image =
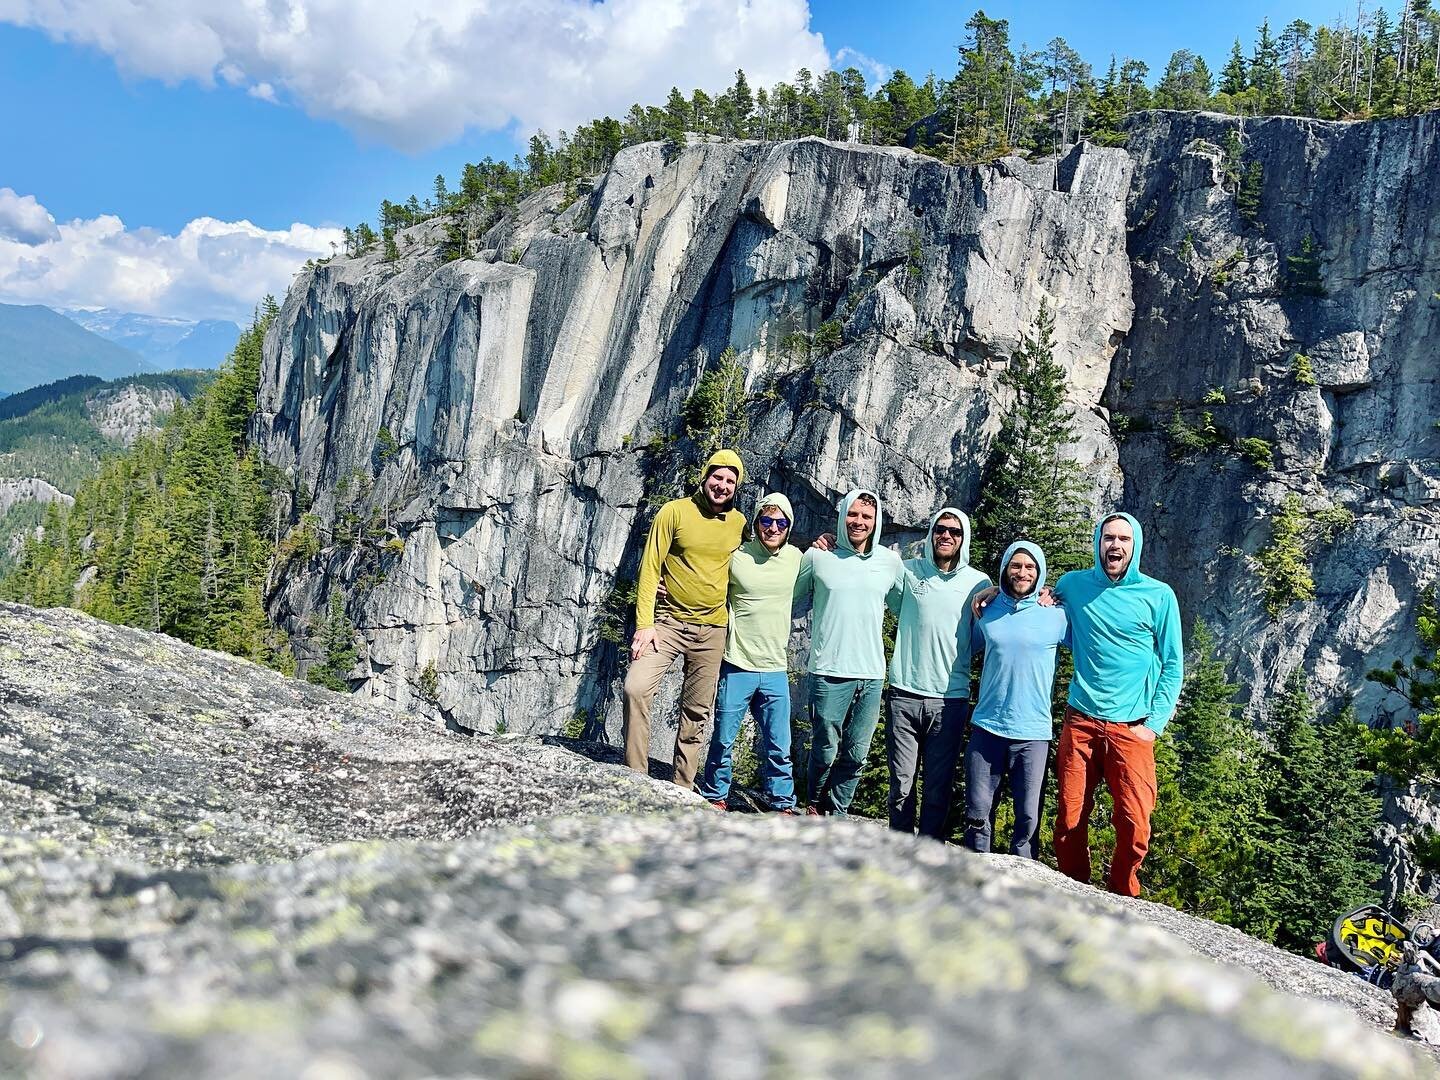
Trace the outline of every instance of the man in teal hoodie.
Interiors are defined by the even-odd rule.
[[[1073,642],[1074,671],[1056,757],[1059,805],[1055,829],[1056,858],[1062,873],[1087,883],[1092,873],[1087,830],[1096,786],[1103,779],[1112,795],[1116,846],[1108,880],[1110,891],[1129,896],[1140,895],[1138,870],[1147,851],[1156,792],[1153,744],[1175,711],[1183,680],[1182,631],[1177,601],[1170,586],[1139,572],[1144,537],[1140,524],[1127,513],[1107,515],[1095,529],[1095,567],[1063,574],[1054,590],[1067,611]]]
[[[836,549],[826,552],[813,547],[805,552],[795,586],[795,598],[813,597],[810,662],[812,739],[808,767],[809,814],[846,814],[858,783],[878,719],[885,672],[883,621],[887,595],[900,583],[902,568],[898,554],[878,544],[884,522],[877,494],[858,488],[847,493],[838,509]]]
[[[967,515],[948,505],[933,515],[921,557],[904,560],[902,578],[887,600],[898,616],[895,649],[889,672],[887,755],[889,770],[889,824],[895,830],[913,834],[916,823],[915,779],[923,764],[923,797],[919,815],[920,835],[942,839],[949,813],[955,770],[963,741],[970,691],[971,597],[991,583],[985,574],[969,566],[971,528]]]
[[[1014,825],[1009,853],[1032,859],[1038,858],[1042,794],[1052,731],[1051,707],[1058,646],[1071,644],[1065,607],[1043,605],[1038,601],[1047,576],[1045,555],[1038,545],[1022,540],[1011,544],[1000,561],[1000,591],[973,626],[972,647],[985,653],[978,698],[971,720],[971,733],[965,756],[966,826],[963,844],[972,851],[990,852],[996,799],[1002,780],[1008,778],[1014,806]]]
[[[730,557],[728,597],[729,622],[715,708],[715,724],[699,793],[719,809],[727,809],[732,770],[731,752],[747,709],[753,709],[762,747],[760,770],[763,792],[772,810],[792,814],[796,802],[791,762],[790,699],[787,658],[793,593],[802,560],[801,551],[787,543],[794,516],[789,500],[779,492],[763,495],[752,523],[754,538],[741,545]]]

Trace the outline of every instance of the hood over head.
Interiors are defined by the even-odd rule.
[[[1123,518],[1131,527],[1134,539],[1133,544],[1132,557],[1125,573],[1117,584],[1125,584],[1139,580],[1141,558],[1143,546],[1143,531],[1139,522],[1128,513],[1116,512],[1104,515],[1097,522],[1094,533],[1093,549],[1095,562],[1094,573],[1104,582],[1112,581],[1103,569],[1101,546],[1101,540],[1104,523],[1113,518]]]
[[[721,449],[714,452],[706,462],[702,470],[700,483],[694,497],[701,502],[702,506],[708,504],[703,489],[704,483],[715,469],[724,467],[733,469],[737,473],[736,488],[737,495],[744,478],[744,466],[738,454],[730,449]],[[735,506],[735,498],[733,495],[727,504],[727,510]]]
[[[750,520],[751,533],[758,543],[760,535],[758,519],[762,510],[768,506],[774,506],[781,510],[785,518],[791,522],[791,528],[787,530],[784,542],[788,544],[793,533],[795,517],[791,504],[786,496],[776,491],[765,495],[759,499]]]
[[[933,515],[924,539],[924,557],[934,565],[933,532],[935,525],[941,517],[952,516],[958,519],[962,528],[962,538],[956,563],[952,572],[956,572],[969,564],[971,540],[971,524],[967,515],[955,507],[945,506]]]
[[[875,523],[868,551],[865,556],[873,554],[879,544],[883,526],[883,516],[879,496],[874,492],[867,489],[853,489],[844,496],[839,505],[837,517],[836,539],[837,547],[853,551],[855,550],[849,539],[845,525],[846,515],[850,507],[860,495],[868,495],[875,500]]]
[[[1038,544],[1023,539],[1013,542],[1005,551],[999,565],[999,582],[1003,595],[1012,600],[1017,608],[1022,608],[1038,603],[1039,594],[1046,584],[1047,574],[1047,563],[1043,551]],[[1036,562],[1038,569],[1037,581],[1032,591],[1023,598],[1015,598],[1010,594],[1006,580],[1006,570],[1012,558],[1017,551],[1023,551],[1029,554]]]

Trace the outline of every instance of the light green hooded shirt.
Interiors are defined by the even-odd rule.
[[[967,515],[953,507],[944,507],[933,516],[925,537],[923,557],[903,561],[903,578],[886,600],[898,616],[896,644],[888,675],[891,686],[924,697],[967,699],[970,692],[971,628],[972,619],[970,601],[974,593],[990,584],[988,576],[968,565],[972,530]],[[935,522],[945,515],[956,517],[964,531],[954,570],[941,571],[935,563],[932,538]]]
[[[735,667],[754,672],[783,671],[787,669],[787,646],[791,623],[792,597],[803,554],[787,541],[772,555],[761,542],[758,518],[762,509],[769,506],[777,507],[793,527],[794,515],[790,502],[783,494],[771,493],[761,497],[751,523],[753,538],[735,551],[730,560],[728,593],[729,623],[724,660]]]
[[[838,508],[835,551],[824,552],[812,547],[804,553],[795,589],[796,598],[813,596],[810,673],[838,678],[884,679],[883,621],[887,595],[900,581],[902,570],[899,554],[879,544],[884,520],[876,493],[858,489],[847,493]],[[846,513],[855,499],[865,493],[876,500],[876,521],[867,552],[857,552],[850,543],[845,526]]]

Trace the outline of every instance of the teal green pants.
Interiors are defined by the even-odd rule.
[[[845,816],[857,788],[879,718],[883,679],[853,679],[814,675],[812,679],[810,711],[812,733],[808,770],[809,804],[822,812]]]

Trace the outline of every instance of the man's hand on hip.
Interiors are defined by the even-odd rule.
[[[656,639],[656,630],[651,626],[650,628],[638,629],[633,636],[630,651],[632,661],[639,659],[648,652],[658,652],[658,647]]]
[[[1138,738],[1145,742],[1153,743],[1157,737],[1156,731],[1144,724],[1139,724],[1135,726],[1135,731]]]

